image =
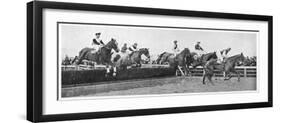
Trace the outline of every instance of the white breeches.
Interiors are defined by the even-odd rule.
[[[200,50],[196,50],[196,53],[200,56],[204,54],[204,52]]]
[[[96,51],[100,49],[102,46],[103,45],[94,45],[96,44],[92,45],[91,44],[90,48],[94,48]]]

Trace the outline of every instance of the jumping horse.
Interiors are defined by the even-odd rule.
[[[112,49],[116,51],[117,52],[119,52],[118,44],[116,40],[117,39],[112,38],[109,42],[98,50],[99,51],[93,52],[95,50],[92,48],[83,48],[79,53],[78,61],[77,64],[80,64],[82,60],[86,59],[87,60],[96,62],[98,64],[106,65],[106,75],[107,77],[110,73],[110,70],[113,66],[113,76],[116,76],[116,68],[112,62],[111,59],[112,53]]]
[[[191,54],[189,49],[188,48],[184,48],[180,53],[175,56],[174,54],[170,55],[166,58],[168,63],[169,63],[169,66],[173,68],[174,68],[176,74],[177,76],[177,70],[181,71],[182,74],[187,75],[188,75],[189,71],[189,67],[186,64],[189,57],[190,59]],[[181,69],[182,67],[183,71]]]
[[[140,49],[129,54],[121,55],[120,54],[116,55],[113,59],[113,62],[117,68],[119,68],[123,70],[127,69],[127,66],[130,66],[135,65],[135,67],[141,67],[141,60],[142,62],[141,56],[144,55],[149,59],[150,59],[149,49],[147,48],[140,48]]]

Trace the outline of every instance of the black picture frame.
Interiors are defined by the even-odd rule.
[[[273,84],[272,77],[273,79],[272,68],[273,52],[272,48],[273,44],[273,16],[258,15],[238,14],[227,13],[207,12],[196,11],[176,10],[164,9],[148,8],[132,7],[118,6],[100,5],[86,4],[74,3],[52,2],[38,1],[35,1],[27,3],[27,120],[34,122],[57,121],[87,119],[130,116],[163,114],[178,113],[192,112],[209,111],[219,110],[240,109],[250,108],[269,107],[273,107],[273,98],[272,91]],[[268,101],[264,102],[235,104],[215,105],[202,106],[182,107],[165,108],[149,109],[131,110],[115,111],[101,112],[83,113],[61,114],[57,115],[43,115],[42,110],[43,98],[42,91],[43,87],[42,82],[42,73],[43,69],[42,64],[42,53],[43,53],[42,49],[43,45],[42,40],[42,19],[43,15],[42,10],[45,8],[57,9],[76,10],[108,12],[126,13],[141,14],[157,15],[180,16],[196,17],[211,18],[232,19],[245,20],[249,20],[264,21],[268,22]]]

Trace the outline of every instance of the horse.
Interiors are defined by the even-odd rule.
[[[113,59],[113,62],[117,68],[121,68],[123,70],[127,69],[127,66],[132,66],[130,65],[136,64],[135,68],[136,67],[141,67],[142,61],[141,56],[144,55],[149,59],[150,59],[149,49],[147,48],[140,48],[140,49],[129,54],[121,55],[120,54],[116,55]]]
[[[184,75],[187,75],[189,72],[189,68],[186,64],[187,62],[185,61],[189,59],[186,59],[191,56],[190,50],[188,48],[184,48],[180,53],[175,56],[174,54],[170,55],[166,58],[168,63],[169,63],[169,65],[172,69],[173,67],[177,76],[177,70],[180,70],[180,72],[182,67],[183,69],[183,71],[182,71]]]
[[[253,57],[246,57],[243,64],[241,65],[246,66],[256,66],[256,57],[255,56]]]
[[[191,65],[192,65],[193,68],[196,68],[198,66],[202,66],[203,68],[207,61],[208,61],[212,59],[217,59],[218,58],[216,54],[216,52],[212,52],[205,54],[204,54],[197,58],[195,58],[197,55],[197,53],[193,52],[191,53],[193,57],[193,61]]]
[[[169,57],[175,55],[173,53],[165,52],[163,52],[163,54],[162,52],[156,60],[156,63],[159,64],[164,64],[168,62],[168,59]]]
[[[108,76],[110,72],[110,66],[113,67],[113,76],[116,76],[116,68],[112,62],[111,60],[112,50],[112,49],[116,51],[117,52],[119,52],[118,44],[116,40],[117,39],[112,38],[109,42],[98,50],[99,51],[93,52],[95,50],[92,48],[83,48],[79,53],[78,60],[77,64],[80,64],[82,60],[86,59],[87,60],[96,62],[98,64],[106,65],[106,76]]]
[[[205,84],[205,77],[207,77],[210,82],[214,85],[214,84],[211,79],[214,73],[214,70],[218,70],[222,72],[225,72],[224,80],[228,80],[232,78],[231,73],[236,73],[234,74],[238,75],[238,83],[240,80],[240,73],[235,70],[235,66],[240,62],[244,62],[245,57],[244,57],[243,53],[239,54],[238,54],[225,59],[226,60],[222,63],[221,64],[217,63],[216,59],[212,59],[206,63],[204,71],[205,71],[203,77],[203,84]],[[225,78],[228,76],[230,78]]]

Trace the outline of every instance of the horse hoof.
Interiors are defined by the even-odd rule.
[[[116,77],[116,73],[113,73],[113,76]]]

